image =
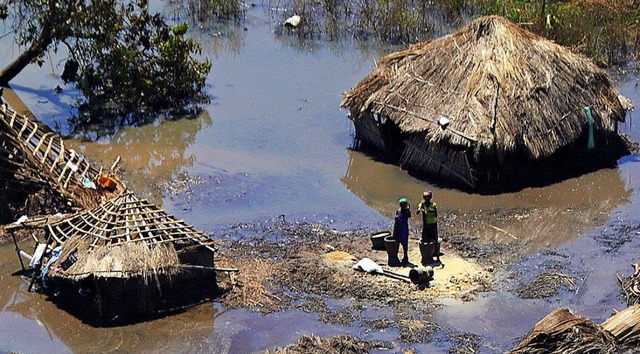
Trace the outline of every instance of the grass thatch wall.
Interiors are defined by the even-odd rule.
[[[560,353],[567,354],[598,353],[605,354],[637,352],[638,343],[640,343],[640,307],[636,305],[616,313],[600,325],[579,315],[573,314],[569,309],[557,309],[536,323],[534,327],[508,354],[527,354]]]
[[[48,276],[65,278],[77,281],[92,275],[98,278],[127,278],[139,276],[146,277],[151,277],[157,274],[175,274],[179,263],[177,252],[172,244],[158,244],[150,245],[139,242],[125,242],[101,247],[91,248],[91,238],[75,236],[65,242],[62,254],[52,265]],[[77,261],[64,271],[59,266],[73,253]]]
[[[354,148],[362,148],[361,144],[364,142],[368,146],[380,151],[386,152],[387,148],[386,146],[379,127],[379,123],[372,119],[358,119],[360,120],[354,121],[356,133],[355,139]]]
[[[83,321],[94,326],[118,326],[153,319],[174,313],[215,298],[220,292],[217,286],[216,272],[193,269],[186,269],[181,272],[180,276],[164,273],[155,274],[152,278],[148,276],[139,276],[127,278],[101,278],[94,275],[78,281],[62,278],[54,278],[57,291],[55,298],[56,304]]]
[[[476,186],[476,177],[473,170],[470,165],[465,151],[456,151],[448,148],[442,145],[433,145],[425,144],[419,133],[412,136],[412,140],[405,140],[406,146],[400,161],[400,166],[408,170],[420,171],[427,175],[444,180],[456,180],[461,182],[472,188]]]

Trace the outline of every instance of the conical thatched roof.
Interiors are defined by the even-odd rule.
[[[626,112],[607,75],[586,58],[533,33],[501,17],[491,16],[477,19],[457,32],[438,39],[413,45],[409,49],[388,55],[379,62],[376,69],[344,96],[341,106],[350,108],[352,120],[365,118],[364,111],[390,118],[405,133],[426,132],[426,141],[438,144],[442,143],[462,149],[471,147],[500,154],[511,151],[520,151],[532,158],[547,156],[578,139],[590,126],[585,107],[589,106],[593,116],[593,130],[611,132],[615,130],[615,121],[624,121]],[[450,120],[448,128],[442,130],[436,122],[442,116]]]
[[[128,277],[147,274],[176,272],[180,265],[180,255],[184,252],[190,252],[197,248],[206,248],[211,254],[211,266],[213,266],[213,241],[209,238],[145,200],[137,198],[132,192],[125,192],[120,196],[93,209],[79,213],[47,226],[48,236],[54,245],[62,245],[62,254],[50,265],[48,275],[77,280],[93,275],[100,277]],[[78,260],[65,270],[61,267],[71,254]]]

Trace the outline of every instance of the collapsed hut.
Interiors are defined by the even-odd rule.
[[[630,101],[618,93],[605,73],[588,59],[498,16],[489,16],[477,19],[457,32],[434,40],[412,45],[406,50],[390,54],[381,59],[373,71],[344,96],[340,106],[347,109],[355,127],[354,148],[373,152],[393,161],[417,176],[473,190],[496,187],[502,188],[511,184],[533,185],[615,164],[618,158],[628,153],[625,139],[618,134],[618,122],[624,122],[627,110],[632,108]]]
[[[103,325],[113,324],[181,309],[211,298],[217,293],[216,271],[236,272],[235,269],[214,268],[215,247],[212,239],[145,200],[134,196],[113,173],[118,160],[106,171],[95,169],[84,156],[65,146],[64,140],[38,121],[13,111],[6,105],[1,105],[0,114],[0,214],[19,211],[27,213],[5,228],[12,234],[24,275],[29,273],[31,280],[29,287],[47,294],[57,303],[87,322]],[[26,229],[35,242],[32,254],[21,250],[14,234],[17,229]],[[45,195],[49,200],[32,202],[34,195]],[[25,199],[27,204],[40,204],[30,208],[20,207]]]
[[[629,306],[636,305],[640,304],[640,264],[637,263],[633,264],[634,271],[633,275],[627,277],[618,275],[618,280],[621,287],[621,294]]]
[[[96,170],[83,155],[65,146],[64,140],[40,122],[12,110],[4,103],[0,108],[0,192],[0,222],[9,222],[18,213],[32,215],[71,211],[86,208],[94,208],[102,202],[114,198],[125,190],[125,186],[109,171]]]
[[[537,323],[534,327],[508,354],[532,354],[553,353],[574,354],[589,353],[617,353],[636,348],[640,339],[640,307],[636,305],[625,309],[615,314],[600,325],[574,313],[567,309],[556,309]]]
[[[32,285],[44,293],[51,295],[52,299],[82,319],[104,323],[115,319],[143,315],[153,315],[205,300],[216,288],[214,261],[215,247],[210,238],[143,199],[137,197],[128,190],[118,197],[98,206],[43,225],[44,233],[37,241],[33,258],[38,257],[33,273]]]

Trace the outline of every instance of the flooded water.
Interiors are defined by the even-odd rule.
[[[454,332],[468,332],[483,336],[482,353],[507,351],[519,337],[525,335],[538,320],[556,307],[566,307],[601,322],[612,310],[624,308],[618,297],[616,273],[630,271],[638,241],[634,238],[616,252],[604,241],[621,223],[639,222],[640,157],[636,155],[621,158],[619,168],[602,170],[543,188],[533,188],[496,196],[475,195],[442,188],[415,179],[396,166],[385,164],[350,149],[354,129],[339,106],[343,94],[371,71],[382,53],[328,43],[305,44],[294,37],[277,37],[264,8],[258,6],[249,11],[245,31],[221,36],[200,34],[198,38],[213,63],[208,89],[213,101],[198,118],[122,129],[112,137],[97,137],[95,142],[69,141],[70,145],[93,161],[103,161],[107,167],[120,155],[128,187],[203,231],[215,233],[235,223],[261,221],[284,216],[288,220],[307,219],[340,228],[367,227],[389,227],[398,197],[406,196],[415,206],[424,189],[431,189],[443,215],[451,212],[481,215],[487,226],[467,232],[485,240],[523,245],[526,255],[507,270],[524,274],[553,265],[567,267],[586,279],[576,295],[548,300],[521,300],[504,288],[484,295],[478,301],[463,303],[445,298],[435,321]],[[290,344],[302,334],[332,335],[350,333],[367,340],[397,340],[397,331],[372,332],[359,328],[319,322],[317,315],[293,311],[260,316],[243,310],[226,310],[210,303],[163,319],[118,328],[95,328],[85,325],[36,294],[29,293],[19,277],[10,275],[21,267],[11,245],[0,249],[0,352],[52,353],[117,352],[192,352],[247,353]],[[18,76],[11,87],[35,115],[61,133],[69,132],[65,122],[75,92],[67,88],[60,96],[53,93],[63,64],[51,59],[42,68],[30,67]],[[618,89],[640,107],[639,76],[619,77]],[[9,55],[0,59],[0,66],[18,53],[6,36],[0,38],[0,49]],[[180,193],[167,193],[166,182],[183,179],[194,182]],[[640,132],[633,117],[622,130],[640,142]],[[447,351],[422,344],[413,347],[430,352]],[[369,309],[365,316],[381,316],[385,310]],[[500,218],[506,210],[516,217]],[[552,249],[557,256],[543,252]]]

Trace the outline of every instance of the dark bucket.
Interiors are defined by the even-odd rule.
[[[392,234],[391,233],[387,231],[388,232],[382,232],[376,233],[370,236],[370,237],[372,244],[372,249],[375,250],[386,250],[384,241],[385,237],[389,236]]]
[[[436,246],[434,252],[434,257],[436,257],[436,261],[439,262],[440,260],[441,251],[440,253],[441,241],[441,239],[438,239],[438,243],[437,241]]]
[[[409,273],[409,277],[413,284],[419,284],[427,282],[433,279],[434,272],[432,267],[426,266],[428,267],[420,267],[412,268]]]
[[[389,235],[384,238],[384,245],[388,255],[388,266],[396,266],[400,265],[400,261],[398,257],[399,244],[398,240],[393,238],[393,236]]]
[[[419,244],[420,251],[421,255],[421,264],[424,266],[434,263],[434,261],[433,257],[437,247],[436,243],[431,242],[427,243],[421,241]]]

